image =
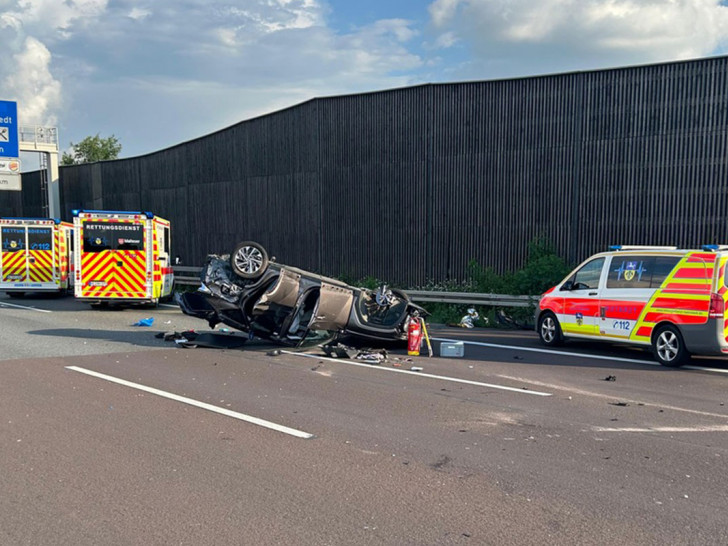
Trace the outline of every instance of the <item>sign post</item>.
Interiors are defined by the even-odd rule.
[[[0,190],[4,190],[21,191],[21,182],[19,152],[18,123],[17,120],[17,103],[13,101],[0,101]]]

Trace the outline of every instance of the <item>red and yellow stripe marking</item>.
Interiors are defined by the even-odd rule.
[[[702,324],[707,322],[710,306],[710,299],[716,254],[695,252],[688,254],[682,259],[668,276],[646,305],[630,336],[632,340],[645,343],[650,343],[652,333],[656,324],[662,321],[666,320],[676,324]]]
[[[27,280],[26,275],[26,255],[24,250],[20,250],[13,252],[2,252],[2,282],[24,282]]]
[[[28,250],[28,280],[31,282],[53,282],[53,255],[51,250]]]
[[[146,253],[142,251],[115,251],[107,250],[97,253],[82,255],[81,266],[83,283],[82,295],[86,297],[115,298],[146,297]],[[95,283],[106,283],[102,286],[95,286]]]
[[[726,273],[726,264],[728,261],[728,256],[726,256],[721,258],[719,265],[718,286],[717,292],[723,299],[725,309],[724,314],[723,327],[722,331],[724,340],[728,343],[728,288],[726,288],[725,271]]]

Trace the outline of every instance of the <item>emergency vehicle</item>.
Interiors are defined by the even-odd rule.
[[[160,299],[172,294],[174,277],[170,257],[170,222],[149,212],[107,211],[81,210],[73,212],[75,247],[74,261],[75,269],[75,297],[95,305],[105,305],[111,302],[124,303],[158,303]]]
[[[725,272],[728,259],[728,246],[706,245],[699,250],[667,247],[615,246],[609,251],[592,256],[580,265],[565,279],[542,296],[538,307],[536,326],[541,342],[548,346],[557,345],[568,338],[623,342],[652,348],[656,360],[666,366],[680,366],[692,355],[728,355],[728,317],[725,312],[728,295]]]
[[[21,297],[27,292],[42,292],[63,293],[70,289],[72,281],[70,273],[71,262],[72,224],[55,219],[43,218],[0,218],[0,290],[4,290],[12,297]]]

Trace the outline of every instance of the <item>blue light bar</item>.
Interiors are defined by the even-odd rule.
[[[56,224],[60,224],[61,220],[57,218],[37,217],[3,217],[0,219],[10,220],[23,221],[52,220]]]
[[[622,245],[611,245],[609,248],[610,251],[618,251],[622,249]]]
[[[711,244],[709,245],[703,245],[701,248],[706,251],[716,251],[719,249],[719,245]]]
[[[72,211],[72,215],[77,216],[81,213],[89,213],[112,214],[123,214],[142,215],[146,215],[148,219],[154,218],[154,214],[150,212],[134,211],[103,210],[75,209]]]

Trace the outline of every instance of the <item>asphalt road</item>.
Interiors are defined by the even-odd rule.
[[[311,545],[330,544],[517,544],[728,544],[728,475],[723,466],[728,459],[728,365],[721,359],[697,359],[691,368],[674,370],[655,366],[647,353],[605,345],[571,344],[558,351],[543,350],[532,331],[432,329],[433,338],[467,340],[465,358],[419,357],[407,362],[403,347],[381,365],[325,358],[319,353],[269,355],[273,347],[252,341],[240,350],[184,349],[154,337],[157,332],[207,327],[171,307],[99,311],[68,298],[11,300],[1,295],[0,304],[0,544],[191,544]],[[151,328],[131,326],[147,316],[156,319]]]

